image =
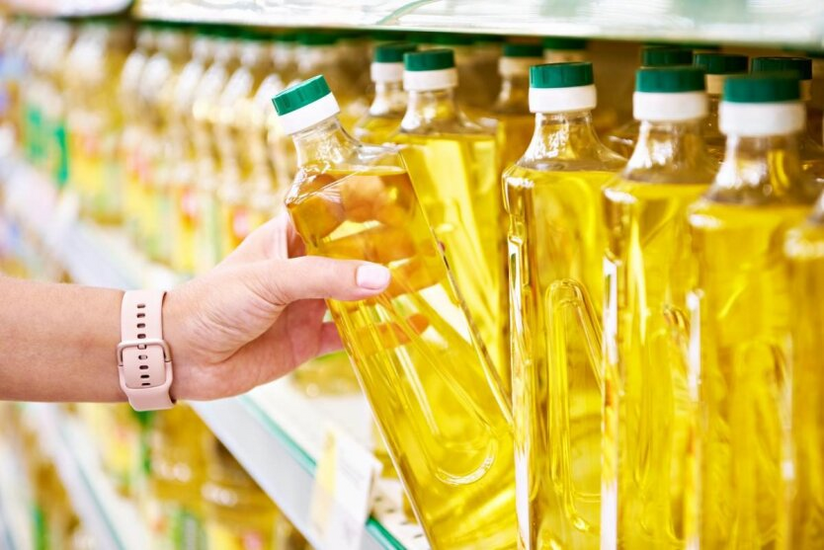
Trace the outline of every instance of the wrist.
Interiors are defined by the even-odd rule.
[[[165,296],[162,307],[163,325],[163,336],[168,345],[171,352],[174,376],[170,391],[171,397],[175,400],[193,399],[191,388],[192,384],[191,367],[192,363],[189,339],[185,333],[185,316],[181,302],[181,298],[178,291],[168,291]]]

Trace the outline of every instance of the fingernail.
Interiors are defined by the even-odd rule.
[[[359,287],[370,290],[380,290],[386,287],[389,283],[391,276],[390,271],[385,267],[375,264],[365,264],[358,267],[356,271],[356,283]]]

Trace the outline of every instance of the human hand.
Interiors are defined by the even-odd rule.
[[[168,293],[163,304],[164,336],[171,348],[174,367],[172,394],[176,399],[204,400],[236,395],[286,374],[308,359],[340,348],[341,342],[334,324],[322,321],[326,311],[325,298],[346,301],[359,300],[377,295],[390,284],[390,272],[385,267],[367,262],[303,256],[304,248],[287,215],[281,215],[253,232],[236,250],[212,271],[194,279]]]

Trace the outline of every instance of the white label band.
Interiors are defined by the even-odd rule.
[[[371,80],[376,83],[400,82],[403,80],[404,68],[403,63],[387,63],[373,62],[370,67],[370,72]]]
[[[719,108],[719,128],[726,135],[737,135],[745,137],[764,137],[778,135],[794,134],[800,132],[804,129],[806,116],[804,104],[800,101],[773,103],[735,103],[721,101]]]
[[[284,132],[290,135],[303,130],[318,123],[323,120],[339,113],[340,109],[336,100],[333,94],[330,93],[325,96],[307,105],[289,113],[283,115],[279,115],[278,119]]]
[[[403,77],[403,85],[405,90],[410,91],[423,91],[436,90],[456,87],[458,84],[458,77],[456,68],[449,68],[440,70],[426,71],[405,71]]]
[[[558,113],[594,109],[597,104],[597,95],[595,86],[591,85],[562,88],[529,88],[529,107],[531,113]]]
[[[694,91],[690,92],[661,93],[641,92],[635,92],[633,96],[633,115],[636,120],[643,120],[655,122],[677,122],[698,119],[706,117],[708,112],[708,102],[706,93],[702,91]]]

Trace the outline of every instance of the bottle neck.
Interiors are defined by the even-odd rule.
[[[710,166],[705,149],[705,145],[701,129],[703,118],[685,121],[672,122],[650,121],[641,121],[638,139],[634,150],[627,164],[627,170],[665,168],[671,173],[678,172],[691,172],[701,175]]]
[[[591,111],[586,110],[561,113],[537,113],[535,119],[535,130],[531,141],[525,154],[525,158],[531,160],[546,158],[579,158],[587,156],[587,151],[598,153],[602,147],[593,125]]]
[[[790,134],[764,137],[746,137],[728,134],[724,160],[715,179],[712,195],[721,200],[732,200],[732,195],[758,202],[773,201],[806,195],[814,191],[808,189],[802,171],[798,147],[798,136]]]
[[[528,112],[529,106],[529,79],[528,74],[520,75],[512,75],[502,76],[501,88],[496,103],[496,109],[505,109],[506,107],[519,106],[525,108],[525,112]]]
[[[368,112],[374,116],[386,116],[391,115],[402,116],[406,112],[407,104],[407,96],[403,89],[402,82],[375,82],[375,96]]]
[[[401,124],[402,128],[413,128],[430,123],[457,120],[460,116],[460,110],[457,103],[454,88],[422,91],[409,91],[408,106]]]
[[[340,163],[351,157],[357,146],[357,142],[347,134],[341,125],[336,114],[310,127],[291,135],[297,151],[297,160],[299,167],[303,168],[309,165],[320,164],[326,165]]]

